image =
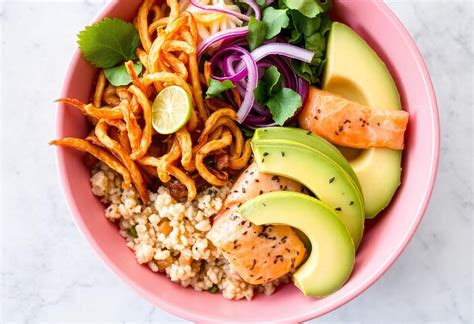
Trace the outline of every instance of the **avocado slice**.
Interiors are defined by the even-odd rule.
[[[354,266],[355,252],[353,241],[345,225],[341,222],[332,208],[312,197],[300,193],[279,191],[264,194],[250,200],[243,204],[238,211],[242,217],[258,225],[269,224],[286,224],[304,232],[311,242],[312,250],[307,260],[294,274],[294,284],[307,296],[324,297],[338,290],[348,279]]]
[[[323,77],[323,90],[338,94],[346,98],[374,108],[385,109],[401,109],[399,94],[396,85],[384,63],[369,45],[349,27],[341,23],[333,22],[327,46],[327,61]],[[373,218],[389,204],[400,183],[402,151],[380,148],[372,148],[361,151],[354,159],[349,161],[360,182],[365,202],[366,218]]]
[[[364,210],[363,199],[356,185],[350,176],[336,163],[320,152],[305,145],[290,141],[289,140],[252,140],[252,147],[255,160],[261,172],[283,176],[299,182],[305,186],[321,200],[332,208],[347,227],[353,239],[355,247],[359,246],[363,234],[364,224]]]
[[[260,128],[256,129],[252,140],[267,139],[280,139],[297,142],[301,144],[307,145],[319,151],[335,162],[348,173],[357,185],[360,192],[362,192],[358,178],[347,160],[335,146],[323,138],[305,130],[299,128],[287,127],[269,127],[265,128]]]

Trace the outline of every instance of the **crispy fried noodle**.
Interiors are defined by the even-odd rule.
[[[147,183],[153,178],[164,184],[178,180],[187,190],[187,200],[192,201],[196,196],[198,178],[213,186],[225,186],[230,174],[247,166],[250,156],[250,142],[244,140],[241,130],[236,123],[237,117],[234,110],[224,105],[216,108],[213,102],[205,103],[201,86],[207,86],[210,72],[210,63],[206,61],[204,72],[199,73],[196,48],[199,42],[225,24],[224,19],[235,19],[219,13],[188,10],[189,3],[179,3],[175,0],[167,0],[166,5],[160,6],[153,0],[144,0],[134,21],[140,37],[141,46],[136,50],[136,54],[144,69],[140,76],[135,72],[132,61],[125,62],[125,66],[132,82],[131,86],[115,87],[107,81],[103,70],[99,71],[95,90],[90,103],[83,103],[76,99],[62,98],[57,101],[76,108],[89,119],[94,128],[85,139],[69,137],[53,141],[49,144],[72,148],[88,153],[107,165],[122,177],[124,187],[133,186],[144,204],[148,201]],[[167,136],[156,133],[152,125],[152,103],[160,91],[171,85],[179,85],[191,96],[193,109],[188,123],[175,133]],[[222,168],[216,168],[215,158],[225,155],[229,162]],[[226,25],[236,25],[232,21]]]

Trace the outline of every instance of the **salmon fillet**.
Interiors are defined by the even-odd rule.
[[[343,98],[337,95],[311,87],[309,91],[308,97],[298,118],[300,127],[319,135],[325,138],[334,144],[361,149],[375,147],[384,147],[394,149],[404,149],[404,134],[407,126],[409,115],[406,111],[374,109]]]
[[[260,173],[257,164],[254,162],[249,165],[247,169],[238,177],[224,203],[224,208],[231,206],[231,205],[245,202],[266,192],[281,191],[289,191],[302,192],[305,188],[300,184],[290,179],[279,176],[274,176],[267,174]]]
[[[258,226],[242,218],[236,211],[240,204],[263,193],[282,190],[302,191],[303,187],[299,184],[286,178],[259,173],[257,165],[253,163],[240,176],[234,185],[230,194],[224,203],[224,209],[217,215],[211,230],[207,233],[207,238],[221,251],[233,270],[239,274],[244,281],[253,284],[261,284],[271,281],[284,275],[297,268],[306,256],[306,248],[290,226],[284,225],[266,225]]]

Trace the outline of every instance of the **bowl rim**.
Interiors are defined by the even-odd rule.
[[[399,257],[414,235],[424,215],[433,191],[438,169],[440,148],[440,132],[439,115],[436,97],[430,75],[422,55],[411,36],[402,23],[387,5],[380,0],[367,0],[375,5],[392,25],[397,29],[415,62],[429,97],[429,110],[431,115],[432,145],[430,149],[432,158],[429,171],[429,179],[424,188],[423,199],[407,232],[392,254],[388,256],[381,266],[361,283],[339,299],[321,308],[305,312],[298,315],[285,318],[280,321],[287,321],[298,322],[310,320],[328,313],[340,307],[358,296],[366,290],[382,276]],[[82,234],[91,245],[100,258],[118,277],[129,285],[151,304],[167,312],[188,320],[210,322],[217,321],[205,313],[199,314],[188,312],[186,308],[170,303],[163,299],[158,299],[139,285],[129,279],[126,273],[117,266],[113,262],[96,242],[93,236],[88,230],[75,202],[66,171],[64,149],[60,147],[55,147],[56,161],[61,187],[66,200],[66,204],[74,222]],[[76,49],[71,60],[64,79],[64,85],[61,92],[61,97],[65,97],[72,80],[73,70],[81,58],[80,50]],[[63,109],[57,109],[55,121],[56,128],[55,135],[59,137],[63,136],[61,122],[64,117]],[[103,18],[118,2],[113,1],[103,7],[93,21]]]

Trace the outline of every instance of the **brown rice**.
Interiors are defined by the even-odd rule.
[[[211,228],[210,218],[219,211],[232,183],[220,188],[210,187],[199,193],[193,202],[188,201],[184,203],[176,202],[166,187],[160,187],[157,192],[149,192],[150,202],[146,205],[142,205],[134,188],[121,189],[121,177],[100,162],[92,171],[91,184],[94,195],[98,196],[106,206],[105,215],[109,220],[118,224],[120,235],[124,237],[129,248],[134,251],[138,263],[147,264],[151,271],[165,273],[169,279],[186,287],[190,286],[197,291],[220,291],[226,299],[252,299],[255,292],[261,292],[269,295],[273,293],[277,285],[290,281],[288,275],[263,285],[252,285],[245,282],[230,267],[227,261],[205,236]]]

